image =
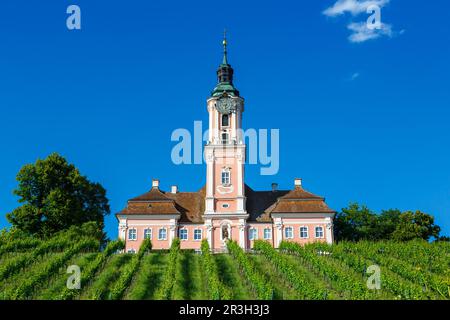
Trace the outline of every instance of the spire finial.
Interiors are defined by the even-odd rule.
[[[223,40],[223,47],[224,53],[223,60],[222,64],[226,65],[228,64],[227,59],[227,42],[226,33],[226,29],[224,29]]]

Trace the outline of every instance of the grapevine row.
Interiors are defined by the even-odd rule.
[[[381,280],[381,286],[387,289],[396,295],[400,299],[427,299],[430,297],[424,292],[422,287],[404,279],[396,274],[387,269],[383,269],[380,274]],[[327,250],[331,251],[331,255],[333,259],[337,259],[343,262],[364,276],[367,276],[366,271],[369,266],[374,265],[373,261],[349,252],[345,252],[342,248],[337,245],[335,246],[328,246]],[[318,249],[323,249],[323,245],[309,245],[306,249],[315,251]]]
[[[118,280],[113,287],[110,294],[110,299],[116,300],[121,298],[130,283],[140,264],[145,253],[146,253],[152,249],[152,245],[150,239],[145,239],[142,243],[138,253],[133,257],[131,262],[127,265],[126,265],[124,269],[121,273],[121,275]]]
[[[210,252],[208,241],[204,239],[201,244],[202,258],[202,264],[206,272],[207,276],[208,287],[209,297],[212,300],[227,300],[231,299],[231,292],[223,284],[219,279],[218,274],[217,266],[213,257]]]
[[[0,280],[5,279],[12,275],[17,273],[26,266],[31,264],[38,260],[41,256],[49,252],[62,249],[70,245],[74,241],[68,238],[61,238],[57,237],[47,241],[40,244],[40,245],[30,252],[25,253],[22,255],[14,257],[8,260],[0,266]]]
[[[246,253],[239,246],[235,241],[227,241],[227,247],[230,253],[237,262],[239,266],[255,290],[259,299],[265,300],[269,300],[273,299],[273,289],[268,284],[267,279],[258,272],[255,265],[252,260],[250,260]]]
[[[386,268],[406,279],[412,282],[422,284],[426,291],[430,288],[439,293],[442,297],[446,299],[450,298],[450,279],[426,271],[421,268],[415,268],[409,264],[397,259],[390,257],[392,256],[380,254],[376,244],[372,245],[367,243],[362,247],[359,245],[353,245],[343,244],[344,249],[348,251],[351,250],[355,253],[369,259]]]
[[[124,249],[124,242],[120,240],[109,242],[104,251],[96,257],[96,259],[87,265],[85,269],[81,272],[81,276],[80,283],[82,288],[92,279],[93,279],[95,275],[100,268],[105,263],[109,256],[119,250]],[[59,298],[63,300],[70,300],[79,294],[78,290],[69,289],[65,287]]]
[[[361,282],[362,278],[359,278],[352,273],[348,268],[345,268],[337,262],[326,257],[322,257],[313,252],[306,250],[300,245],[296,243],[283,241],[279,247],[280,250],[296,254],[305,262],[331,281],[334,288],[338,290],[343,291],[349,294],[349,298],[354,299],[374,299],[378,297],[373,292],[369,291],[366,285]]]
[[[16,300],[19,299],[23,299],[31,296],[36,286],[43,283],[62,267],[73,256],[81,251],[98,249],[99,245],[98,240],[90,239],[85,239],[78,242],[67,250],[62,254],[47,261],[43,267],[38,271],[29,275],[18,287],[11,291],[4,293],[4,298]]]
[[[172,243],[169,254],[168,264],[162,279],[162,284],[158,291],[156,295],[157,299],[167,300],[171,298],[171,295],[174,284],[175,278],[177,259],[179,258],[180,246],[180,242],[179,238],[175,238]]]
[[[292,263],[288,261],[284,255],[277,252],[267,241],[257,240],[254,245],[254,249],[260,252],[269,260],[273,263],[292,285],[303,298],[308,299],[326,299],[328,296],[328,291],[324,288],[322,288],[311,283],[305,273],[295,267]]]

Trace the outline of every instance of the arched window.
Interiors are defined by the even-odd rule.
[[[231,184],[231,175],[230,170],[229,168],[226,168],[222,169],[221,179],[222,181],[222,185],[227,186]]]
[[[228,114],[224,114],[223,116],[222,114],[222,126],[224,127],[228,127],[229,125],[229,116]]]

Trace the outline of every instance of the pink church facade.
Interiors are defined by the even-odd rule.
[[[116,214],[119,225],[119,238],[126,242],[125,252],[137,252],[144,238],[150,238],[154,249],[169,249],[175,236],[180,238],[181,249],[200,249],[201,240],[206,239],[213,251],[225,251],[227,239],[235,240],[243,249],[251,249],[255,240],[260,239],[270,242],[274,247],[278,247],[281,241],[293,241],[301,244],[318,241],[333,243],[333,219],[335,212],[326,205],[324,198],[308,192],[303,188],[301,179],[294,179],[293,190],[278,190],[275,183],[270,191],[255,191],[244,182],[246,148],[242,128],[242,114],[244,110],[244,100],[233,84],[233,70],[227,61],[226,40],[224,40],[224,59],[217,72],[218,82],[207,102],[207,109],[209,116],[208,140],[204,148],[206,163],[206,185],[196,192],[180,192],[176,186],[172,186],[170,191],[160,190],[159,180],[153,179],[150,191],[129,200],[125,208]]]

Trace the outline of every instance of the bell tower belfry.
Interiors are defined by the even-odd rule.
[[[217,71],[218,83],[212,92],[210,97],[207,101],[207,108],[209,115],[209,131],[208,140],[204,150],[207,167],[207,176],[204,217],[206,224],[212,226],[214,221],[226,219],[241,226],[242,231],[239,232],[239,240],[244,238],[244,229],[247,217],[245,199],[244,168],[246,148],[242,130],[242,114],[244,110],[244,99],[240,97],[239,92],[233,85],[234,70],[228,62],[227,51],[227,40],[224,35],[223,46],[223,59]],[[232,239],[237,241],[237,234],[227,229],[226,234]],[[212,234],[208,231],[208,238],[211,242]],[[245,247],[245,243],[242,239],[241,246]]]

